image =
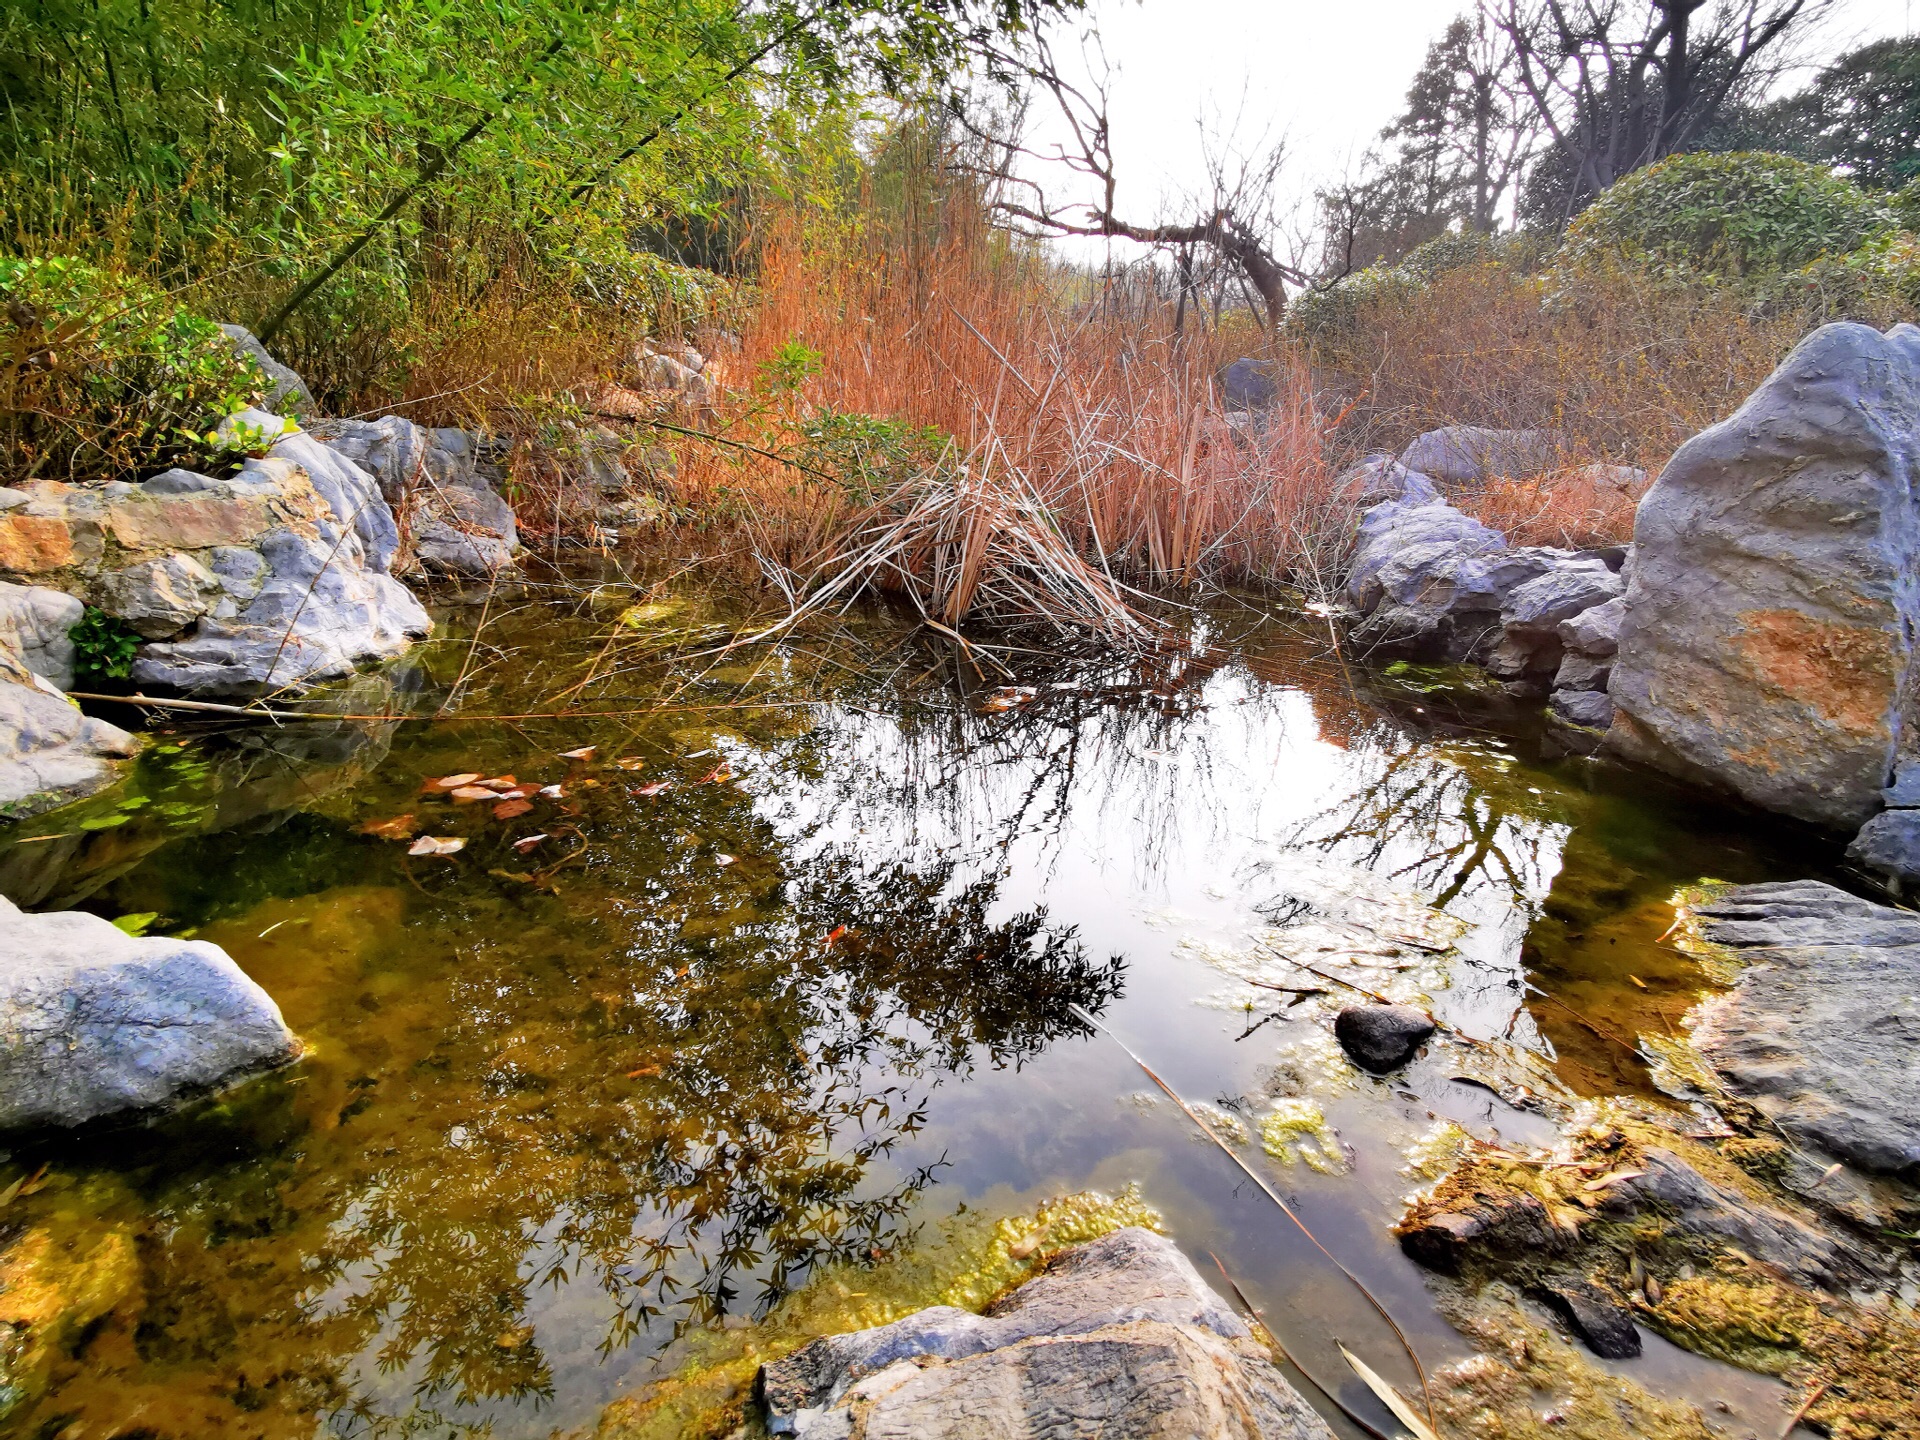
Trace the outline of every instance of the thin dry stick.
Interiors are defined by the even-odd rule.
[[[1135,1052],[1108,1027],[1076,1003],[1070,1003],[1068,1008],[1085,1023],[1105,1033],[1183,1112],[1280,1210],[1314,1247],[1322,1253],[1354,1287],[1391,1329],[1418,1376],[1430,1424],[1436,1424],[1428,1379],[1422,1363],[1404,1331],[1383,1304],[1359,1278],[1323,1245],[1292,1208],[1244,1159],[1228,1146],[1197,1112]]]
[[[1795,1428],[1800,1424],[1812,1407],[1824,1394],[1832,1383],[1831,1379],[1822,1381],[1812,1389],[1788,1420],[1781,1434],[1781,1440],[1788,1440]]]
[[[830,702],[821,699],[681,706],[644,706],[602,711],[553,711],[518,714],[417,714],[402,712],[368,714],[279,710],[178,699],[68,691],[69,698],[96,700],[162,710],[181,710],[246,718],[295,721],[408,722],[510,722],[549,719],[583,720],[631,717],[637,715],[694,713],[800,707]]]
[[[1392,1439],[1349,1407],[1331,1390],[1313,1375],[1288,1351],[1224,1266],[1217,1255],[1209,1250],[1209,1254],[1236,1299],[1251,1318],[1252,1326],[1282,1362],[1291,1366],[1355,1424],[1378,1440]]]

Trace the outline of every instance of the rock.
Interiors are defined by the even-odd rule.
[[[271,383],[264,404],[277,414],[290,414],[303,417],[318,414],[318,407],[306,383],[296,372],[274,359],[261,342],[250,330],[236,324],[223,324],[219,327],[231,340],[236,350],[254,360]]]
[[[1625,585],[1621,576],[1596,559],[1587,559],[1552,551],[1551,566],[1538,576],[1512,590],[1501,610],[1502,626],[1508,636],[1518,635],[1553,645],[1558,651],[1560,624],[1624,595]]]
[[[8,653],[0,650],[0,818],[18,820],[36,815],[100,791],[118,779],[123,767],[118,763],[136,754],[140,743],[131,735],[103,721],[86,716],[47,682],[29,683],[35,678]]]
[[[1327,1425],[1295,1392],[1239,1319],[1221,1303],[1170,1241],[1144,1230],[1129,1227],[1069,1251],[981,1317],[950,1307],[934,1307],[877,1329],[822,1339],[762,1369],[755,1388],[771,1433],[809,1440],[896,1437],[900,1440],[1016,1440],[1061,1434],[1232,1437],[1236,1440],[1331,1440]]]
[[[1603,659],[1596,659],[1578,652],[1566,652],[1554,676],[1553,685],[1555,689],[1577,692],[1605,692],[1612,666]]]
[[[1537,1197],[1506,1191],[1477,1194],[1472,1206],[1419,1216],[1395,1227],[1395,1234],[1404,1252],[1419,1264],[1446,1274],[1457,1274],[1470,1259],[1514,1253],[1551,1254],[1570,1248],[1574,1238],[1554,1224],[1545,1206]]]
[[[1552,469],[1560,446],[1549,432],[1501,430],[1469,426],[1449,426],[1419,435],[1398,457],[1404,467],[1444,483],[1465,484],[1496,477],[1528,477]]]
[[[207,566],[188,553],[174,552],[157,559],[140,562],[101,576],[98,587],[103,611],[124,621],[138,634],[150,640],[165,639],[178,635],[201,616],[207,614],[222,591],[221,581]]]
[[[1229,412],[1263,410],[1273,406],[1277,392],[1272,362],[1243,357],[1222,368],[1217,377],[1223,409]]]
[[[1608,730],[1613,723],[1615,715],[1614,705],[1609,695],[1603,691],[1593,690],[1558,689],[1553,692],[1549,700],[1550,713],[1567,724],[1593,730]]]
[[[1588,1281],[1571,1281],[1542,1287],[1539,1296],[1597,1356],[1609,1359],[1628,1359],[1638,1357],[1642,1352],[1641,1340],[1630,1311]]]
[[[1617,653],[1620,629],[1625,615],[1626,605],[1623,592],[1620,596],[1585,610],[1559,623],[1557,633],[1566,649],[1596,658],[1609,657]]]
[[[28,670],[63,690],[73,686],[74,646],[69,631],[84,618],[85,606],[81,601],[60,591],[44,587],[22,586],[0,582],[0,650],[10,650]]]
[[[159,1108],[242,1075],[290,1061],[301,1049],[271,998],[219,947],[203,941],[131,937],[100,917],[76,912],[27,915],[0,898],[0,1132],[74,1125],[122,1113]]]
[[[1834,324],[1809,335],[1732,417],[1683,444],[1638,507],[1634,566],[1610,689],[1618,712],[1608,746],[1622,756],[1735,794],[1756,805],[1836,828],[1854,830],[1879,807],[1881,789],[1920,729],[1902,710],[1920,601],[1910,579],[1920,518],[1910,480],[1920,462],[1920,330],[1903,324],[1883,335],[1862,324]]]
[[[1696,908],[1706,939],[1734,950],[1748,962],[1732,991],[1701,1003],[1692,1016],[1692,1041],[1733,1094],[1753,1104],[1789,1135],[1868,1172],[1920,1181],[1920,965],[1920,915],[1862,900],[1819,881],[1737,887]]]
[[[1335,1036],[1355,1064],[1373,1073],[1386,1073],[1405,1065],[1418,1049],[1436,1030],[1435,1023],[1428,1014],[1414,1006],[1369,1004],[1343,1008],[1335,1018]]]
[[[1846,849],[1847,858],[1867,868],[1889,877],[1904,886],[1920,878],[1920,811],[1912,808],[1889,809],[1869,819]]]
[[[363,663],[395,658],[433,627],[416,598],[388,572],[400,545],[395,519],[374,476],[302,431],[279,440],[264,459],[250,460],[215,492],[177,495],[166,504],[216,506],[232,525],[205,523],[192,536],[209,544],[193,557],[219,587],[191,632],[178,640],[144,646],[135,659],[132,676],[138,684],[191,694],[244,695],[304,687],[349,676]],[[278,418],[244,411],[275,427]]]

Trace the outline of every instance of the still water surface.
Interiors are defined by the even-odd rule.
[[[6,1210],[7,1236],[46,1230],[112,1286],[112,1310],[0,1428],[19,1436],[545,1435],[591,1430],[601,1408],[671,1369],[688,1326],[742,1326],[826,1260],[880,1261],[958,1207],[1013,1214],[1054,1193],[1134,1184],[1211,1276],[1215,1252],[1290,1348],[1321,1376],[1340,1375],[1339,1338],[1396,1374],[1399,1357],[1359,1297],[1106,1038],[1073,1018],[1093,1011],[1182,1094],[1253,1137],[1244,1153],[1401,1320],[1430,1367],[1468,1353],[1386,1231],[1420,1179],[1409,1158],[1449,1118],[1485,1139],[1544,1140],[1546,1123],[1464,1083],[1461,1048],[1440,1045],[1390,1081],[1359,1076],[1331,1045],[1326,1004],[1248,986],[1269,942],[1369,924],[1390,938],[1340,972],[1364,987],[1424,998],[1461,1032],[1519,1042],[1582,1093],[1655,1094],[1625,1040],[1670,1031],[1707,981],[1661,939],[1678,884],[1819,874],[1834,858],[1799,837],[1585,759],[1549,759],[1523,725],[1346,669],[1313,631],[1239,601],[1197,617],[1178,652],[1144,662],[1003,654],[1032,701],[997,711],[971,668],[880,613],[829,637],[699,659],[728,617],[724,599],[671,585],[626,619],[573,595],[506,606],[456,613],[411,680],[428,707],[460,676],[465,714],[625,711],[598,719],[310,726],[162,743],[125,796],[52,820],[0,850],[0,888],[29,908],[79,907],[220,943],[274,996],[311,1049],[303,1062],[157,1127],[17,1150],[0,1183],[48,1164],[47,1184]],[[1655,1390],[1729,1402],[1728,1433],[1778,1432],[1769,1386],[1653,1343],[1635,1371]],[[420,793],[423,780],[467,771],[563,788],[512,819]],[[467,839],[457,856],[419,859],[362,827],[411,813],[421,833]],[[1260,1120],[1303,1099],[1326,1118],[1278,1158],[1259,1145]]]

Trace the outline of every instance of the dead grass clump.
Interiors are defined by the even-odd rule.
[[[1271,356],[1279,399],[1258,431],[1228,428],[1211,385],[1216,356],[1204,338],[1066,301],[1060,276],[1039,257],[1013,250],[964,213],[936,246],[901,246],[782,220],[763,242],[759,291],[727,363],[736,383],[709,423],[717,441],[685,440],[675,492],[680,509],[700,517],[732,516],[777,581],[798,597],[894,588],[916,596],[926,612],[950,626],[969,614],[1049,617],[1127,630],[1125,586],[1249,580],[1325,584],[1352,535],[1353,504],[1338,493],[1305,365],[1287,349]],[[805,462],[823,419],[881,416],[946,437],[939,466],[879,486],[859,470]]]

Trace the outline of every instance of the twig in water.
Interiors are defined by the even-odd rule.
[[[1418,1376],[1429,1419],[1433,1416],[1432,1398],[1424,1367],[1405,1332],[1383,1304],[1361,1280],[1323,1245],[1292,1208],[1246,1161],[1224,1142],[1206,1121],[1136,1053],[1107,1026],[1076,1003],[1070,1003],[1068,1008],[1083,1022],[1107,1035],[1183,1112],[1280,1210],[1301,1233],[1352,1285],[1391,1329]]]
[[[1833,1382],[1829,1378],[1822,1381],[1811,1390],[1788,1420],[1781,1434],[1781,1440],[1787,1440],[1814,1405],[1825,1393]]]

